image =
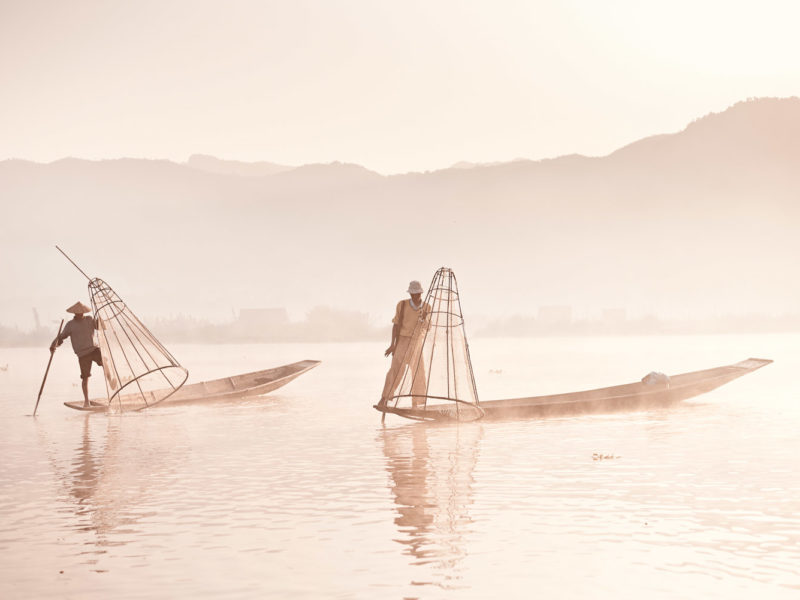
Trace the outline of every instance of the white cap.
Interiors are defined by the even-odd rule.
[[[420,294],[424,292],[423,288],[419,281],[414,280],[409,283],[409,286],[407,292],[410,294],[415,294],[419,293]]]

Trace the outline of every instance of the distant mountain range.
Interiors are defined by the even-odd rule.
[[[465,311],[494,316],[532,314],[542,304],[562,304],[589,311],[610,307],[675,316],[794,312],[800,304],[800,282],[795,274],[800,242],[800,98],[749,100],[693,121],[681,132],[644,138],[603,157],[567,156],[484,165],[458,164],[440,171],[384,176],[357,165],[337,163],[291,167],[267,162],[245,163],[194,154],[187,163],[133,159],[92,161],[69,158],[44,165],[21,160],[0,161],[0,188],[6,213],[0,245],[4,258],[0,271],[6,290],[0,297],[0,309],[10,322],[23,322],[34,305],[44,314],[57,314],[83,291],[81,276],[52,249],[58,242],[90,273],[104,277],[143,314],[225,316],[241,306],[283,306],[301,312],[318,304],[367,311],[387,321],[410,278],[426,281],[441,264],[453,267],[461,285]]]
[[[190,156],[186,164],[190,167],[207,172],[228,175],[255,176],[266,176],[290,170],[295,167],[286,166],[268,162],[245,162],[229,160],[223,160],[212,156],[200,154],[195,154]]]

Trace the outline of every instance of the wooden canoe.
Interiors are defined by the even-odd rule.
[[[484,419],[540,418],[584,414],[642,410],[670,406],[682,401],[708,392],[771,363],[768,359],[751,358],[735,364],[670,376],[668,383],[649,384],[641,382],[577,392],[543,396],[488,401],[479,403]],[[374,405],[377,410],[416,420],[457,420],[455,403],[429,405],[423,409],[402,408]]]
[[[305,360],[274,368],[208,381],[185,385],[164,401],[165,404],[171,404],[230,398],[236,398],[262,395],[280,388],[304,373],[319,365],[321,361],[311,360]]]
[[[273,368],[218,379],[185,385],[161,402],[152,406],[168,405],[213,400],[258,396],[271,392],[285,385],[299,376],[320,364],[318,360],[305,360]],[[93,407],[83,409],[82,402],[71,402],[64,405],[78,410],[105,411],[108,407],[108,401],[103,399],[91,400]]]

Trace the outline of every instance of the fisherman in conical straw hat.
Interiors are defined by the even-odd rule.
[[[74,314],[74,318],[67,323],[61,332],[51,344],[50,349],[52,353],[57,346],[61,345],[66,338],[70,336],[73,350],[78,357],[84,402],[84,407],[90,407],[88,395],[88,379],[91,375],[92,361],[102,367],[102,359],[100,349],[94,342],[94,333],[98,326],[98,321],[90,315],[85,315],[92,309],[79,301],[67,309],[67,312]]]
[[[386,404],[393,395],[403,379],[406,367],[410,370],[408,374],[411,380],[412,407],[424,405],[427,388],[423,360],[411,361],[415,343],[419,342],[427,329],[430,318],[430,306],[422,300],[423,288],[419,281],[411,281],[407,291],[411,298],[402,300],[397,304],[393,323],[391,343],[384,356],[392,355],[392,364],[386,376],[384,388],[381,397],[380,404]]]

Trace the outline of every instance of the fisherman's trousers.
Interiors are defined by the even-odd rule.
[[[409,351],[413,337],[400,335],[393,355],[390,369],[386,376],[385,383],[381,398],[382,402],[387,402],[396,392],[401,383],[411,381],[412,406],[424,406],[427,387],[425,369],[423,361],[418,353]],[[412,361],[412,354],[417,355],[417,360],[415,365],[408,364]]]

